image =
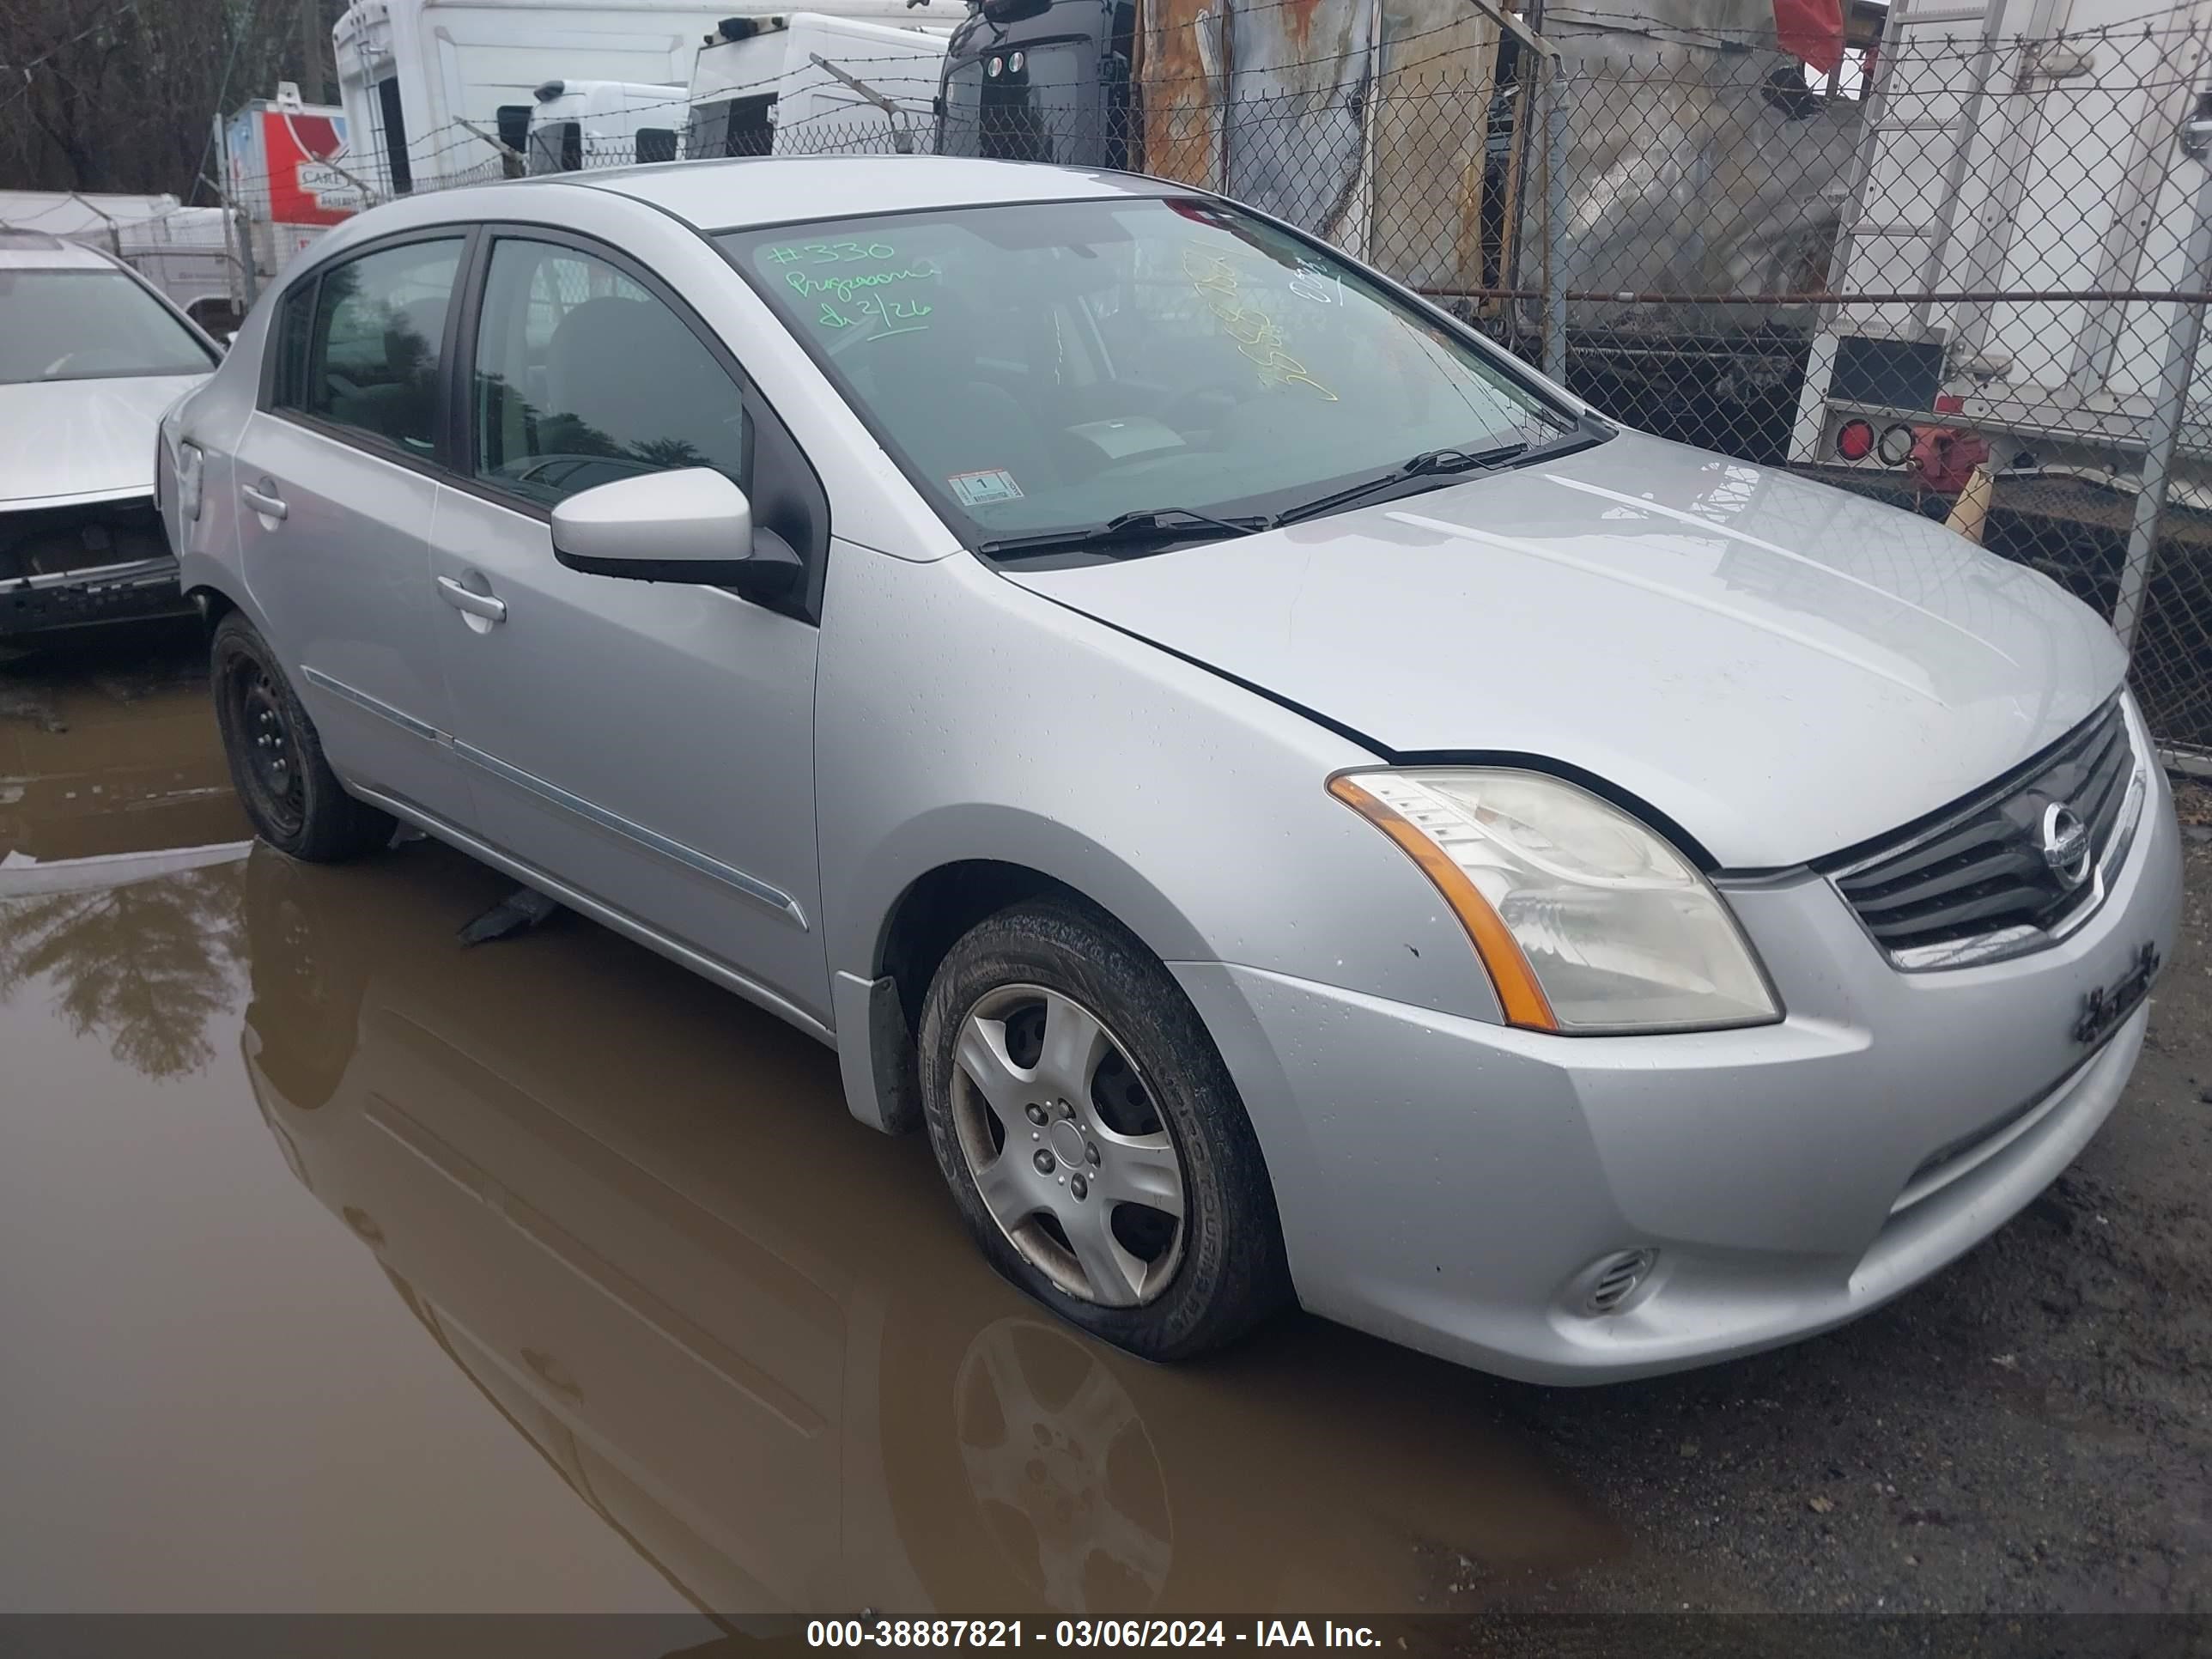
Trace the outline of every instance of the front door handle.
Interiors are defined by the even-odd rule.
[[[262,515],[281,520],[288,517],[289,508],[284,501],[271,492],[273,488],[265,478],[263,483],[269,489],[259,489],[247,485],[240,485],[240,495],[251,507]]]
[[[441,597],[450,605],[467,614],[494,624],[504,623],[507,613],[506,603],[493,595],[477,592],[454,578],[440,574],[435,580]]]

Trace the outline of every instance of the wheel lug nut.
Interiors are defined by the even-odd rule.
[[[1034,1156],[1034,1164],[1040,1174],[1050,1175],[1055,1168],[1055,1160],[1049,1150],[1039,1149]]]
[[[1085,1157],[1088,1163],[1095,1167],[1102,1163],[1102,1156],[1099,1147],[1095,1144],[1086,1144]]]
[[[1043,1107],[1040,1104],[1033,1103],[1025,1107],[1025,1114],[1032,1123],[1041,1126],[1046,1122],[1048,1115]]]
[[[1074,1198],[1080,1201],[1087,1197],[1088,1184],[1085,1176],[1079,1174],[1073,1177],[1070,1185],[1070,1189]]]

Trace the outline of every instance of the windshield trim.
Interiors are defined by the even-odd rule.
[[[793,327],[757,273],[748,269],[724,240],[811,227],[1010,208],[1096,204],[1105,208],[1118,201],[1192,202],[1229,210],[1255,220],[1347,266],[1470,346],[1492,369],[1560,422],[1556,437],[1528,448],[1527,459],[1549,459],[1608,441],[1618,428],[1593,408],[1534,376],[1525,363],[1433,301],[1296,226],[1226,197],[1137,174],[1116,175],[1153,188],[1131,190],[1116,196],[1043,196],[994,202],[945,201],[870,212],[816,215],[700,230],[700,234],[810,360],[825,383],[891,459],[907,482],[961,548],[990,562],[980,546],[990,538],[974,534],[950,513],[939,492],[870,406],[848,393],[824,346]],[[1212,544],[1206,538],[1146,549],[1137,557]],[[1407,483],[1474,483],[1486,474],[1477,471]],[[1373,502],[1361,500],[1301,522],[1316,523]],[[1132,556],[1097,551],[1079,557],[1115,562]],[[1511,471],[1518,459],[1495,470]]]
[[[179,378],[211,372],[221,362],[221,352],[198,325],[146,279],[125,266],[29,265],[9,268],[9,274],[12,279],[69,277],[119,281],[152,304],[206,360],[204,368],[173,367],[60,374],[20,380],[0,380],[0,386],[33,386],[82,383],[102,380]]]

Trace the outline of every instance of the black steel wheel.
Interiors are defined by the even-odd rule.
[[[211,650],[211,684],[231,777],[249,818],[262,838],[285,854],[312,862],[337,862],[360,856],[388,843],[396,825],[391,817],[348,795],[328,765],[317,732],[265,641],[240,612],[226,615],[215,630]]]

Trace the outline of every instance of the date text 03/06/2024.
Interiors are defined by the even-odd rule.
[[[1016,1619],[884,1619],[865,1614],[858,1619],[809,1620],[805,1631],[809,1647],[861,1649],[1049,1648],[1377,1648],[1382,1639],[1370,1626],[1325,1620],[1265,1619],[1237,1623],[1223,1620],[1060,1620],[1051,1622]]]

